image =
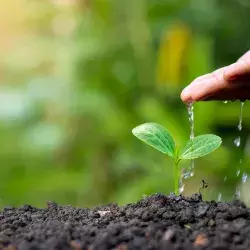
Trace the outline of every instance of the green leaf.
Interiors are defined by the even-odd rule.
[[[206,134],[208,135],[203,135],[195,137],[193,140],[188,141],[188,142],[183,151],[180,157],[180,159],[193,159],[201,157],[206,155],[212,152],[220,146],[222,142],[222,139],[218,136],[210,134]]]
[[[168,133],[167,129],[160,125],[155,123],[148,123],[141,125],[133,129],[132,133],[138,138],[147,144],[151,146],[159,151],[172,157],[174,157],[175,151],[175,144],[173,139],[169,132]]]

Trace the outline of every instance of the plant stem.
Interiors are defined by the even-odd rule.
[[[175,160],[174,173],[174,180],[175,186],[174,191],[175,189],[175,193],[178,197],[179,193],[179,186],[180,172],[178,167],[179,161],[180,160]]]

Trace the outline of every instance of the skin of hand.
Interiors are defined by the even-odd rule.
[[[240,57],[238,61],[228,66],[219,69],[211,73],[201,76],[197,78],[183,90],[181,94],[181,98],[183,102],[188,103],[200,101],[219,100],[243,100],[250,99],[250,50],[241,57]]]

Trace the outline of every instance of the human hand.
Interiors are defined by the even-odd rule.
[[[186,103],[201,101],[214,100],[234,100],[238,99],[243,100],[250,99],[250,51],[249,51],[241,57],[237,62],[225,67],[219,69],[211,73],[201,76],[197,78],[189,85],[182,91],[181,96],[182,101]]]

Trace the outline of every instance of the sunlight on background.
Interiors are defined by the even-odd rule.
[[[181,101],[179,97],[182,88],[195,78],[216,68],[233,62],[249,48],[250,35],[248,29],[250,4],[246,1],[234,0],[223,1],[175,0],[140,0],[136,1],[96,0],[45,0],[0,1],[0,163],[0,206],[17,205],[27,203],[42,207],[50,200],[65,204],[88,206],[110,202],[117,202],[121,204],[138,200],[144,195],[159,192],[168,194],[173,191],[172,164],[171,160],[136,140],[131,133],[132,128],[141,123],[151,121],[160,123],[168,128],[181,146],[189,137],[189,126],[186,106]],[[220,135],[224,142],[222,147],[216,152],[195,162],[195,176],[185,181],[185,195],[198,191],[203,179],[210,184],[204,192],[204,199],[231,200],[236,190],[241,191],[241,198],[250,204],[247,192],[248,178],[243,183],[242,178],[249,173],[249,148],[250,108],[246,102],[243,117],[243,130],[240,134],[237,129],[240,106],[238,102],[225,104],[220,102],[200,103],[195,105],[195,134],[212,133]],[[242,144],[237,148],[232,141],[240,135]],[[182,167],[188,167],[188,163],[183,163]]]

